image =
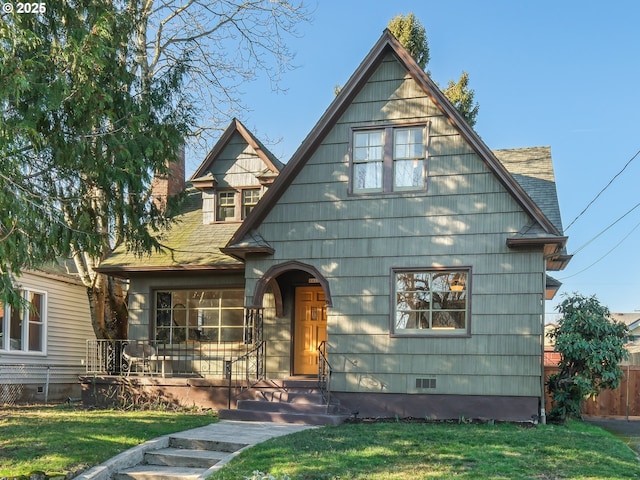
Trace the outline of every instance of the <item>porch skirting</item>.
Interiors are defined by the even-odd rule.
[[[531,421],[539,412],[539,399],[535,397],[503,396],[489,396],[424,394],[360,393],[332,392],[332,398],[339,402],[342,408],[361,418],[406,418],[410,417],[419,419],[444,420],[461,418],[521,422]]]
[[[537,416],[539,399],[535,397],[416,394],[347,393],[334,391],[331,395],[332,403],[337,403],[341,412],[360,418],[409,418],[441,420],[466,418],[473,419],[526,422]],[[256,385],[247,390],[236,383],[229,392],[228,381],[223,379],[142,377],[104,376],[84,376],[79,378],[82,388],[82,401],[85,406],[107,406],[119,402],[160,403],[173,406],[209,408],[217,410],[228,408],[231,397],[231,408],[236,408],[237,399],[265,398],[260,392],[276,388],[283,380],[273,380]],[[128,395],[123,395],[124,390],[130,391]]]
[[[229,388],[227,380],[220,379],[187,378],[173,377],[169,378],[136,376],[127,377],[121,376],[83,376],[79,378],[82,389],[82,401],[85,406],[94,406],[103,407],[119,403],[160,404],[177,407],[195,407],[216,409],[227,408],[229,401]],[[240,387],[232,387],[231,392],[232,403],[240,391]]]

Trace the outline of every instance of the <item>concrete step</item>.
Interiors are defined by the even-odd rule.
[[[185,480],[197,480],[207,469],[200,468],[174,467],[150,465],[140,465],[122,471],[117,473],[113,476],[113,480],[176,480],[180,479]]]
[[[169,440],[169,447],[145,452],[143,464],[122,470],[113,476],[113,480],[167,480],[182,479],[189,480],[198,478],[211,467],[223,460],[227,460],[233,453],[247,446],[245,443],[232,442],[200,438],[185,438],[173,435]]]
[[[336,406],[329,406],[319,403],[297,402],[292,403],[288,402],[281,402],[258,400],[239,400],[237,403],[237,409],[246,410],[280,412],[297,413],[319,414],[336,413]]]
[[[225,409],[219,410],[218,415],[220,419],[243,421],[253,421],[297,424],[308,425],[337,425],[343,423],[350,415],[313,413],[301,413],[277,411],[264,411],[241,409]]]
[[[247,446],[247,444],[242,443],[213,440],[198,438],[200,439],[175,437],[172,436],[169,441],[169,446],[178,449],[201,450],[207,450],[217,452],[229,452],[229,453],[237,451]]]
[[[302,403],[306,403],[323,404],[323,399],[321,392],[311,392],[307,390],[303,391],[293,391],[277,389],[261,389],[257,391],[257,397],[266,401],[273,402]]]
[[[147,465],[156,465],[176,467],[208,468],[214,465],[220,461],[229,457],[231,453],[226,452],[203,450],[197,450],[177,448],[168,448],[152,451],[146,453],[144,458]]]

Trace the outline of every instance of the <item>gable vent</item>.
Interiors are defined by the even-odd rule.
[[[436,387],[436,379],[434,378],[416,378],[416,388],[419,389],[435,389]]]

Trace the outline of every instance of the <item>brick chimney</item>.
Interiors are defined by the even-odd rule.
[[[156,173],[152,181],[152,195],[154,203],[158,209],[163,210],[166,208],[167,199],[181,193],[185,187],[185,154],[184,145],[179,148],[177,160],[168,163],[169,172],[162,174]]]

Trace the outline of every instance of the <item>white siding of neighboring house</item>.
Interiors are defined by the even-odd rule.
[[[79,396],[80,390],[78,376],[85,374],[86,340],[96,338],[92,327],[86,287],[70,278],[42,273],[26,272],[15,282],[23,288],[46,293],[46,345],[44,353],[18,352],[0,350],[0,396],[9,396],[8,388],[2,385],[22,385],[22,388],[13,388],[13,392],[21,390],[22,401],[62,400],[70,396]]]

